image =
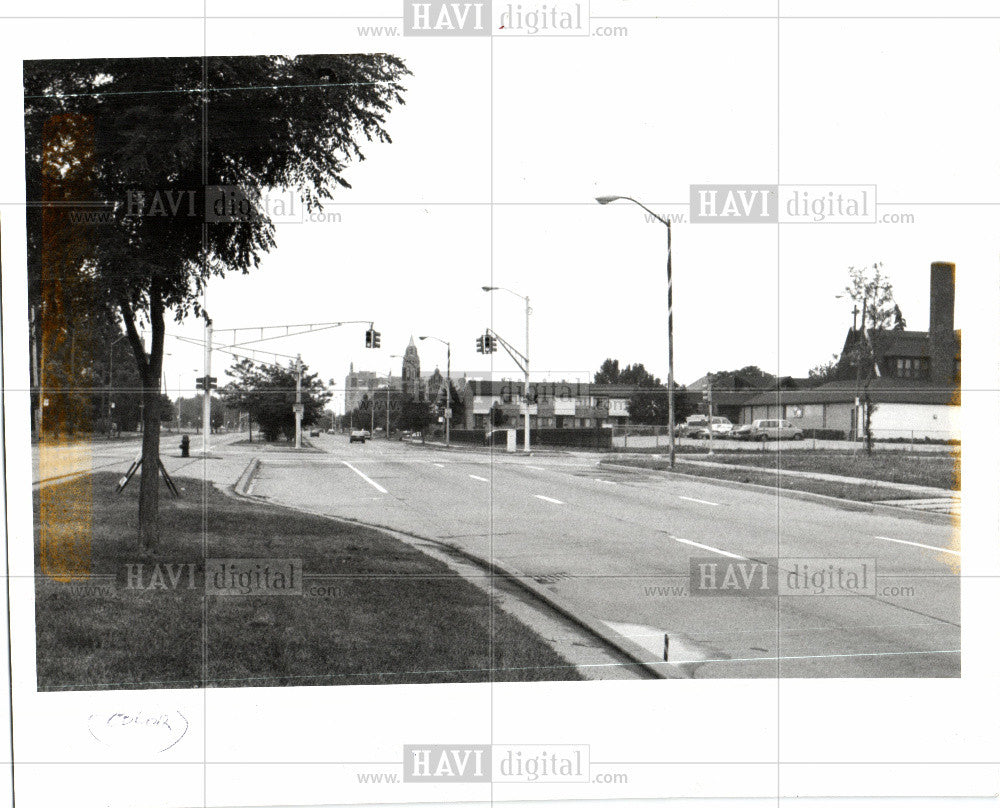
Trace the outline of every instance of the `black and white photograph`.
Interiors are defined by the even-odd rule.
[[[0,83],[5,569],[9,755],[0,786],[13,805],[202,806],[469,804],[846,805],[993,804],[1000,760],[995,619],[1000,571],[1000,358],[999,107],[988,85],[1000,65],[1000,18],[986,2],[833,4],[816,0],[521,0],[338,0],[332,3],[195,0],[138,7],[118,2],[5,8]]]

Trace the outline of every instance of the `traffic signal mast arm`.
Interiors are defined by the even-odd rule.
[[[368,324],[370,331],[374,325],[372,320],[356,320],[321,323],[297,324],[266,326],[259,326],[224,329],[233,332],[233,343],[227,347],[234,348],[266,341],[301,335],[351,324]],[[237,331],[259,331],[260,338],[235,342]],[[285,333],[269,336],[264,336],[264,331],[273,329],[285,329]],[[293,332],[292,329],[300,329]]]
[[[519,351],[508,342],[501,337],[494,331],[488,328],[486,334],[496,340],[507,352],[519,367],[522,372],[527,372],[527,358]]]

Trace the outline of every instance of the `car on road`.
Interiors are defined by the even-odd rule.
[[[319,437],[321,433],[322,432],[318,429],[311,429],[309,433],[310,438],[311,437]]]
[[[756,419],[751,424],[738,428],[735,435],[736,439],[755,440],[801,440],[805,437],[802,429],[794,426],[791,422],[785,419]]]
[[[349,441],[351,443],[358,442],[363,443],[370,437],[370,433],[366,430],[360,429],[355,429],[351,431]]]

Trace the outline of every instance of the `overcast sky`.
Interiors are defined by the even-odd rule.
[[[381,351],[365,350],[361,325],[266,344],[277,352],[302,355],[312,369],[341,386],[348,367],[396,373],[409,336],[429,333],[453,341],[452,368],[489,373],[491,360],[475,352],[475,338],[488,325],[522,348],[525,308],[515,296],[482,293],[482,284],[505,286],[532,297],[531,356],[534,377],[585,379],[608,357],[642,364],[666,378],[665,228],[626,202],[602,208],[592,200],[598,194],[631,194],[663,213],[685,213],[691,183],[874,183],[881,203],[953,203],[879,207],[879,212],[914,212],[915,224],[809,225],[678,225],[673,228],[676,380],[687,384],[707,372],[756,364],[769,371],[800,376],[838,351],[851,321],[851,303],[837,299],[851,265],[883,261],[910,329],[927,328],[928,266],[936,259],[958,263],[957,325],[991,299],[975,284],[993,276],[1000,246],[990,207],[954,204],[993,201],[999,172],[994,136],[1000,118],[995,98],[987,102],[967,76],[996,75],[998,26],[979,21],[841,21],[835,40],[829,26],[806,20],[783,21],[779,71],[774,20],[692,20],[635,22],[623,38],[374,39],[363,46],[398,53],[411,69],[405,106],[393,110],[386,123],[394,143],[366,145],[367,160],[347,169],[352,189],[338,192],[327,209],[341,221],[279,225],[276,247],[251,274],[211,281],[206,303],[218,329],[371,318],[382,333]],[[306,53],[358,51],[360,42],[350,21],[274,21],[264,38],[251,21],[208,24],[209,53]],[[201,349],[169,338],[164,372],[170,396],[202,373]],[[419,345],[423,369],[445,368],[444,346],[429,341]],[[165,37],[163,53],[201,52],[201,21],[191,48]],[[169,333],[201,339],[199,323],[170,324]],[[514,376],[516,367],[497,353],[493,371]],[[213,370],[223,384],[230,359],[217,353]]]

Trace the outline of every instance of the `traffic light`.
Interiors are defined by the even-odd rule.
[[[477,349],[476,347],[477,353],[485,353],[485,336],[479,336],[476,340]]]
[[[380,348],[380,338],[381,334],[373,328],[369,328],[366,332],[365,339],[365,348],[377,349]]]
[[[206,377],[196,377],[196,389],[202,390],[206,389],[205,381]],[[209,376],[208,379],[209,383],[208,385],[209,389],[213,389],[217,388],[217,377],[213,376]]]
[[[484,337],[484,352],[490,354],[496,352],[496,343],[494,338],[492,335],[486,334]]]

